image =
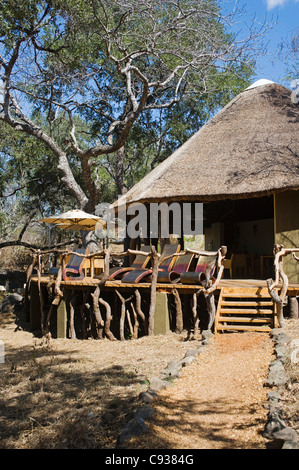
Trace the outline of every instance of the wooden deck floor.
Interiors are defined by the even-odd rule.
[[[223,287],[230,288],[259,289],[267,288],[266,280],[252,279],[222,279],[218,285],[219,290]],[[171,292],[175,287],[179,292],[191,293],[201,288],[199,285],[190,285],[178,283],[172,284],[161,283],[157,285],[157,292]],[[145,289],[150,289],[151,283],[140,283],[136,284],[132,283],[122,283],[120,279],[113,281],[106,281],[105,286],[101,287],[106,290],[119,289],[125,289],[125,290],[134,288]],[[65,281],[60,282],[62,287],[73,289],[76,288],[95,287],[99,283],[99,279],[89,277],[85,277],[83,280]],[[288,295],[295,296],[299,296],[299,284],[294,284],[290,283],[288,287]],[[41,284],[45,285],[51,282],[50,276],[44,275],[41,278]],[[37,276],[33,276],[30,281],[37,284],[38,280]],[[53,284],[56,281],[52,279]],[[282,288],[282,284],[278,287]]]

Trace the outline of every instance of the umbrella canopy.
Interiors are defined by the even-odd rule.
[[[81,210],[77,209],[78,210],[71,210],[67,212],[57,215],[50,216],[40,220],[40,222],[45,222],[56,225],[60,228],[70,230],[81,230],[85,231],[90,230],[101,229],[106,226],[106,221],[103,219],[95,215],[87,213]]]

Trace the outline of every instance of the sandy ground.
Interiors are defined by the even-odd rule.
[[[201,353],[196,362],[184,369],[181,375],[170,388],[161,391],[159,400],[155,406],[156,412],[155,418],[147,424],[151,432],[143,439],[139,439],[132,443],[132,447],[144,448],[187,449],[265,449],[267,442],[262,436],[267,417],[267,411],[262,407],[267,399],[267,390],[263,385],[267,376],[269,364],[272,358],[273,345],[268,335],[261,333],[232,333],[219,335],[215,337],[212,344],[206,348],[205,352]]]

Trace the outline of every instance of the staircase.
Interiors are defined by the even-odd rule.
[[[220,332],[233,330],[238,331],[251,331],[268,332],[273,328],[277,326],[277,318],[274,305],[267,288],[251,288],[221,287],[215,319],[215,334]]]

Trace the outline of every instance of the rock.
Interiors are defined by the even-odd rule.
[[[264,430],[263,436],[268,439],[273,439],[273,434],[276,432],[281,430],[287,426],[281,417],[279,411],[274,411],[269,413],[268,421],[265,427],[265,432]]]
[[[148,405],[146,405],[137,409],[135,416],[144,420],[147,420],[151,418],[155,412],[155,409]]]
[[[185,354],[185,358],[190,356],[194,356],[196,357],[198,353],[198,350],[196,349],[189,349],[191,350],[187,350]]]
[[[210,340],[211,339],[205,339],[203,340],[202,341],[202,345],[206,345],[209,344]]]
[[[167,366],[167,368],[159,374],[162,379],[169,378],[175,378],[179,377],[182,366],[182,365],[181,361],[171,361]]]
[[[8,295],[2,302],[0,310],[4,311],[5,309],[21,305],[23,301],[23,297],[19,294],[15,293]]]
[[[202,330],[201,335],[202,335],[202,339],[204,340],[209,339],[213,337],[213,332],[212,334],[211,330]]]
[[[187,357],[186,357],[181,361],[182,367],[185,367],[189,365],[196,360],[196,357],[194,356],[189,356]]]
[[[282,449],[299,449],[299,443],[295,441],[287,441],[283,444]]]
[[[151,388],[151,390],[156,391],[163,389],[169,386],[170,384],[170,382],[161,379],[157,377],[153,377],[150,382]]]
[[[143,434],[148,433],[148,429],[144,421],[141,417],[136,416],[126,424],[122,430],[122,431],[117,441],[117,447],[121,447],[127,442],[132,439],[132,438],[137,437]]]
[[[275,360],[270,364],[269,369],[270,371],[277,370],[283,370],[284,372],[284,367],[282,361],[278,359]]]
[[[281,345],[276,345],[275,347],[275,351],[277,359],[284,360],[286,355],[286,350],[285,346]]]
[[[280,328],[273,328],[270,333],[270,336],[273,338],[277,337],[281,332],[282,334],[282,329]]]
[[[291,341],[291,340],[290,336],[283,332],[282,332],[278,334],[276,338],[276,342],[281,345],[286,345],[290,343]]]
[[[157,397],[158,395],[156,391],[150,389],[144,392],[141,392],[139,396],[139,400],[144,402],[145,403],[150,403],[154,401]]]
[[[284,385],[288,382],[289,378],[289,376],[283,371],[273,371],[273,372],[269,374],[267,379],[265,383],[265,386],[270,387],[278,387]]]
[[[270,391],[270,393],[269,391],[267,395],[269,400],[270,401],[278,401],[280,398],[280,394],[276,391]]]
[[[287,373],[286,373],[283,365],[281,361],[277,359],[270,364],[268,377],[265,383],[265,386],[270,387],[272,387],[284,385],[289,381],[289,377]]]
[[[296,431],[289,427],[287,427],[273,433],[273,435],[274,439],[279,440],[286,441],[290,441],[297,442],[298,440],[298,436],[296,432]]]

